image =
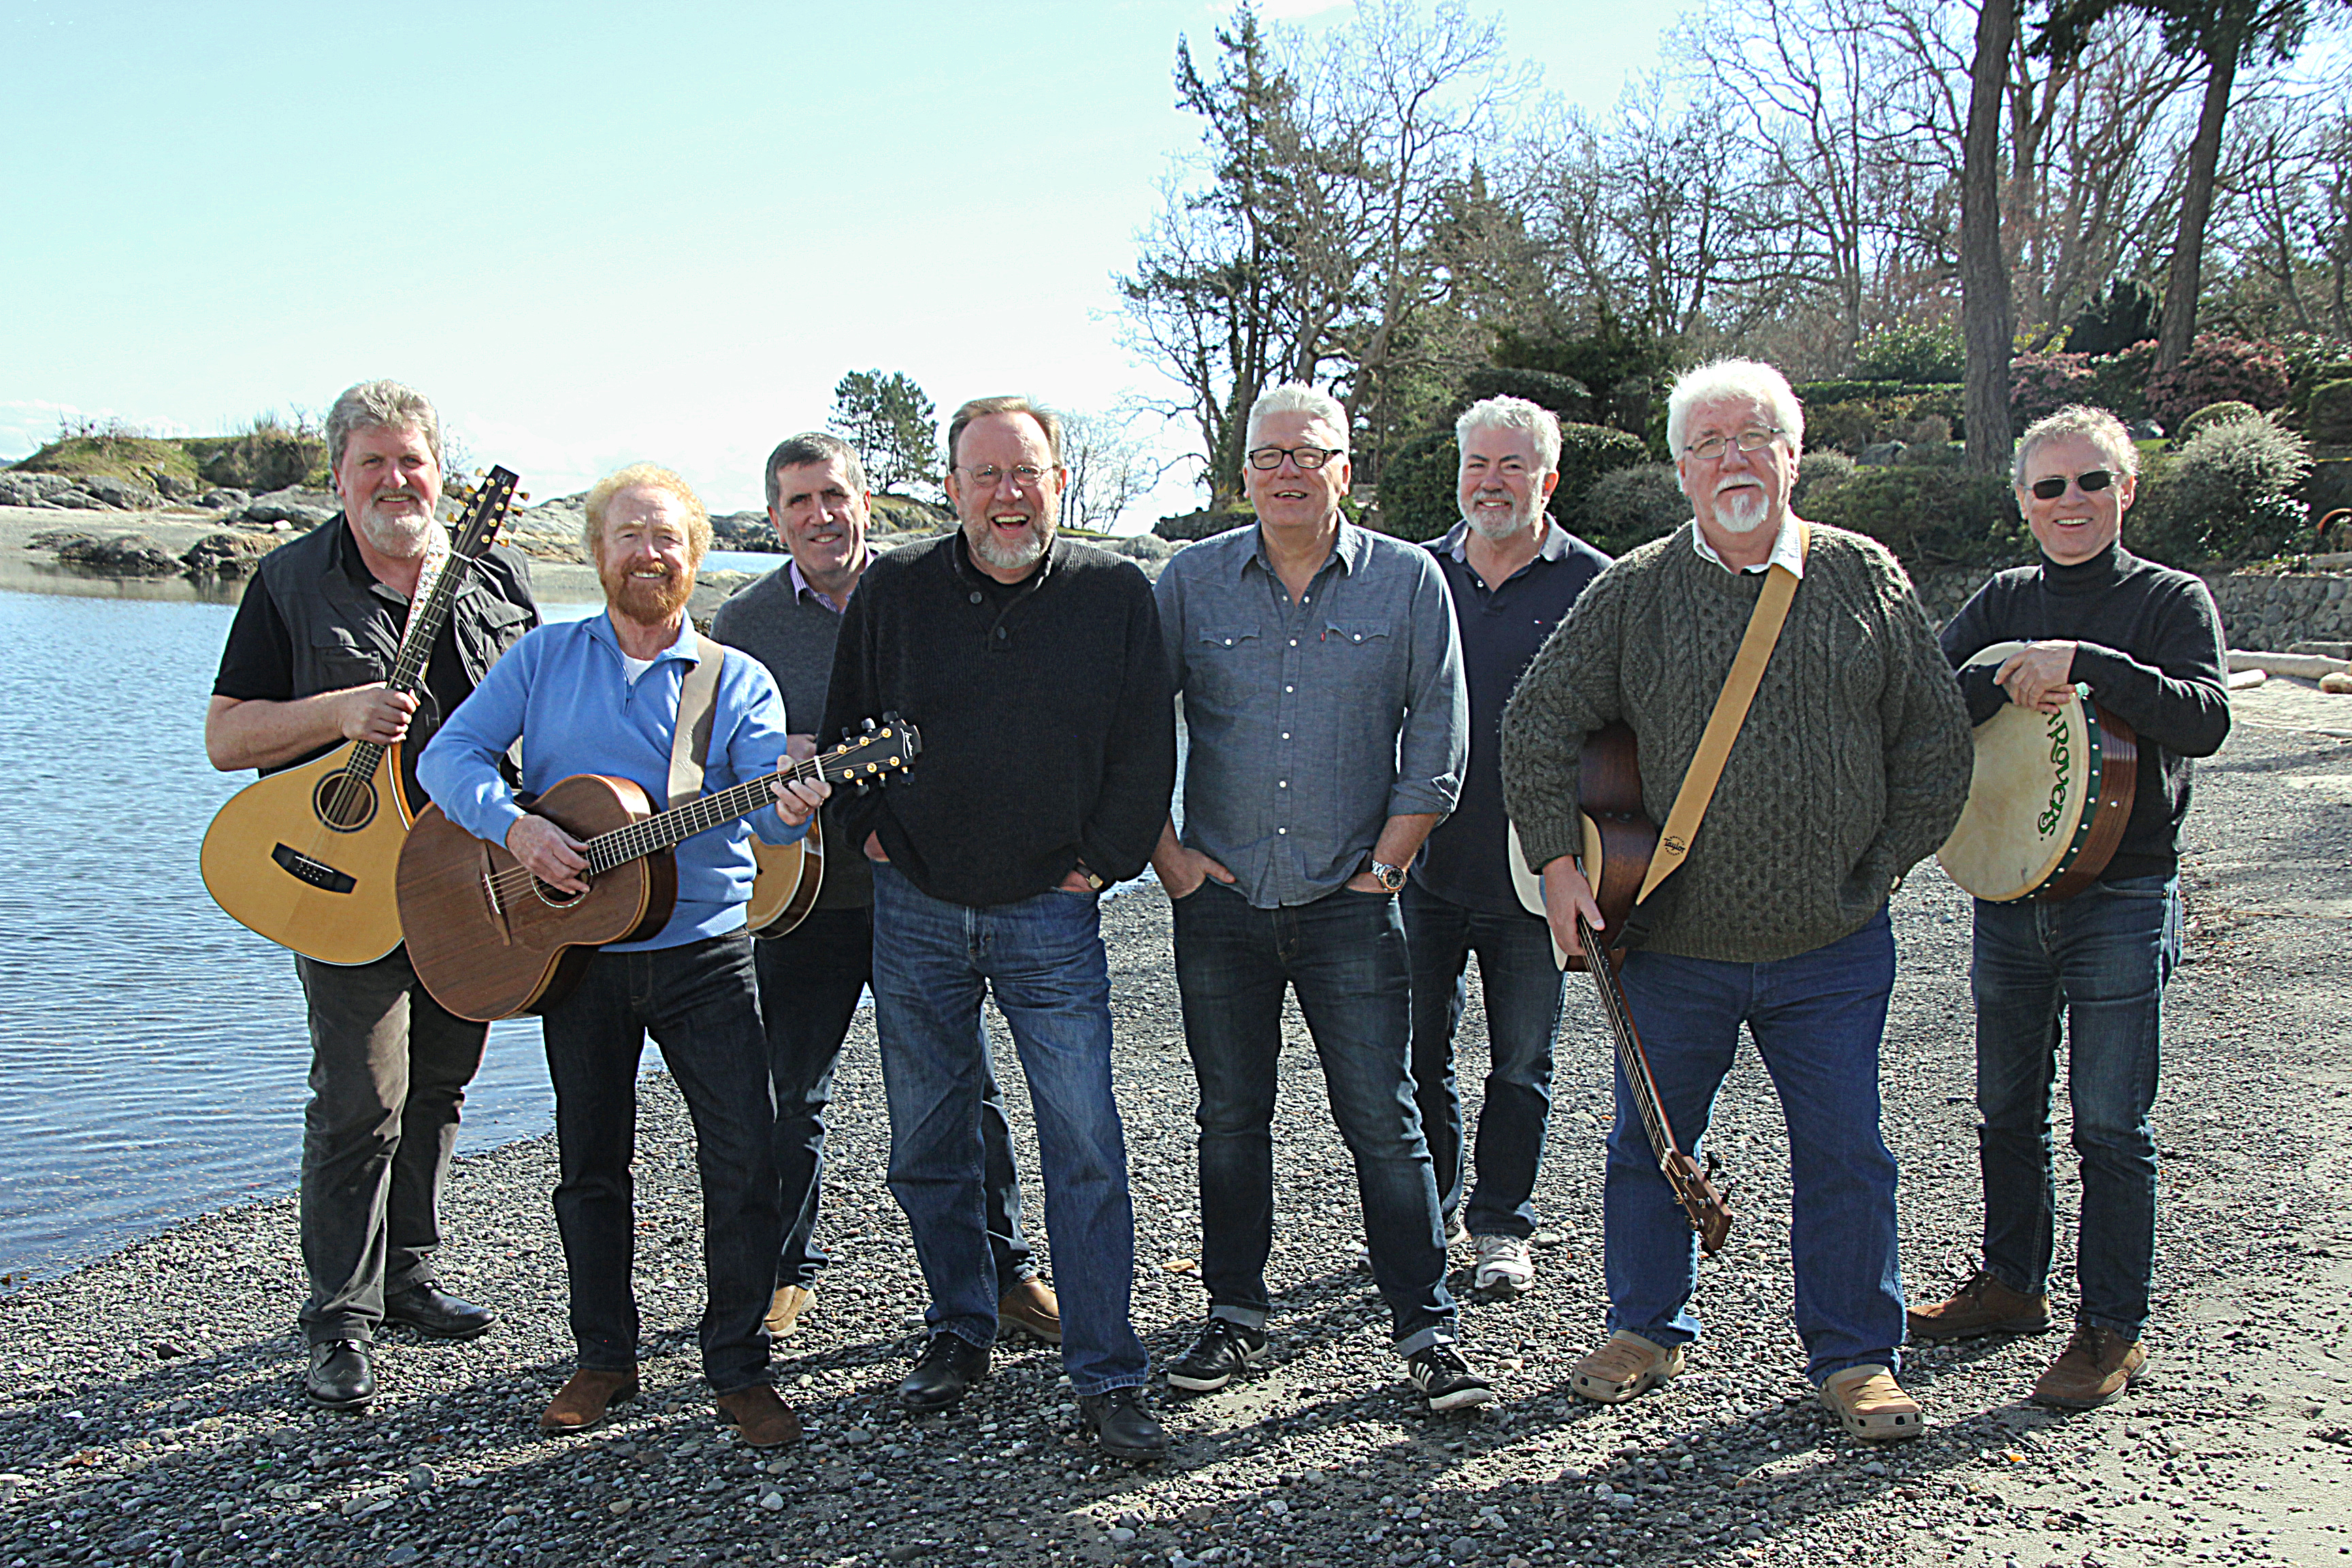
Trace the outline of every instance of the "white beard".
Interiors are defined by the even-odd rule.
[[[1717,526],[1731,533],[1748,534],[1761,527],[1769,514],[1769,505],[1761,488],[1742,485],[1716,495]]]
[[[397,560],[414,559],[425,553],[439,525],[429,513],[402,518],[379,514],[373,506],[362,510],[359,526],[370,544],[388,557]]]
[[[977,539],[967,531],[967,544],[983,563],[999,571],[1019,571],[1034,565],[1045,553],[1050,542],[1041,526],[1034,522],[1018,542],[1011,544],[1000,543],[992,526],[985,526]]]
[[[1474,531],[1491,542],[1496,542],[1513,536],[1526,529],[1535,518],[1532,510],[1516,506],[1501,517],[1480,515],[1475,509],[1464,512],[1465,520]]]

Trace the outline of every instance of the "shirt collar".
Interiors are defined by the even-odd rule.
[[[1343,571],[1350,574],[1362,566],[1371,549],[1370,536],[1366,531],[1348,521],[1343,516],[1340,520],[1328,560],[1336,560]],[[1242,556],[1235,569],[1236,579],[1253,561],[1271,576],[1276,573],[1268,552],[1262,526],[1253,525],[1251,529],[1252,549]],[[1322,571],[1322,564],[1318,564],[1317,573]]]
[[[1546,530],[1535,559],[1559,562],[1570,553],[1571,535],[1547,513],[1544,519]],[[1436,550],[1466,565],[1466,541],[1472,526],[1465,520],[1456,523],[1454,528],[1438,542]]]
[[[700,651],[690,615],[683,618],[677,637],[670,646],[656,654],[652,664],[674,658],[680,658],[691,663],[698,663]],[[588,619],[590,636],[602,641],[618,656],[625,659],[628,656],[621,649],[616,634],[612,625],[608,608]]]
[[[798,564],[796,557],[787,556],[787,567],[790,584],[793,590],[795,598],[804,595],[813,597],[837,615],[845,612],[845,600],[841,604],[836,604],[827,595],[808,582]]]
[[[1788,513],[1785,517],[1771,551],[1764,563],[1741,569],[1749,574],[1766,574],[1775,565],[1784,566],[1800,580],[1804,575],[1804,552],[1794,513]],[[1702,558],[1727,571],[1731,570],[1706,540],[1703,531],[1694,519],[1691,529],[1695,548]]]

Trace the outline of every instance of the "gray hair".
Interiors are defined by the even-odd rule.
[[[1801,449],[1804,418],[1801,406],[1786,377],[1772,365],[1751,360],[1727,357],[1688,370],[1676,382],[1668,397],[1666,438],[1670,451],[1677,460],[1682,454],[1689,414],[1696,407],[1732,398],[1749,400],[1769,408],[1774,424],[1789,437],[1792,449]]]
[[[2026,486],[2029,462],[2035,450],[2047,442],[2079,437],[2097,447],[2116,473],[2136,477],[2139,470],[2140,455],[2123,423],[2111,411],[2079,404],[2066,405],[2031,425],[2017,441],[2013,459],[2012,483],[2021,489]]]
[[[1303,413],[1322,420],[1339,433],[1344,452],[1350,425],[1345,408],[1327,393],[1305,384],[1285,383],[1265,390],[1253,404],[1245,423],[1244,445],[1254,444],[1263,420],[1273,414]]]
[[[421,393],[395,381],[382,379],[356,384],[341,394],[331,407],[324,424],[330,469],[338,468],[351,436],[360,430],[379,428],[415,429],[423,435],[437,466],[443,458],[440,426],[435,406]]]
[[[960,406],[950,420],[948,432],[948,453],[951,466],[958,461],[957,450],[961,434],[975,419],[994,415],[1027,415],[1037,422],[1044,435],[1053,464],[1058,468],[1062,462],[1062,424],[1057,415],[1023,396],[1006,395],[971,399]]]
[[[868,488],[862,463],[854,447],[828,432],[810,431],[789,437],[771,452],[765,468],[766,506],[772,511],[779,503],[781,493],[779,470],[784,468],[839,461],[853,490],[862,495]]]
[[[1551,411],[1524,398],[1500,395],[1472,405],[1455,421],[1456,444],[1465,444],[1473,430],[1486,428],[1521,430],[1530,435],[1538,450],[1539,472],[1557,471],[1562,445],[1560,420]]]

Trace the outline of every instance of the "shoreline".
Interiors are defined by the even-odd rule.
[[[1632,1405],[1602,1411],[1569,1395],[1568,1367],[1601,1335],[1597,1138],[1607,1106],[1607,1055],[1589,996],[1571,992],[1538,1207],[1567,1241],[1539,1253],[1536,1289],[1514,1303],[1465,1303],[1464,1348],[1496,1374],[1505,1402],[1475,1420],[1430,1420],[1408,1407],[1378,1300],[1347,1256],[1360,1226],[1352,1178],[1295,1010],[1286,1016],[1276,1180],[1275,1355],[1264,1373],[1211,1399],[1160,1402],[1177,1452],[1156,1468],[1104,1466],[1078,1441],[1050,1352],[1012,1348],[956,1415],[914,1421],[889,1407],[923,1299],[900,1215],[882,1180],[888,1142],[869,1014],[856,1024],[839,1068],[822,1239],[834,1255],[807,1324],[778,1346],[778,1380],[810,1430],[800,1447],[755,1456],[716,1427],[692,1342],[700,1296],[699,1216],[685,1120],[665,1079],[645,1086],[637,1174],[646,1397],[582,1438],[541,1439],[530,1424],[571,1360],[546,1134],[466,1156],[452,1179],[440,1264],[451,1288],[506,1314],[488,1337],[464,1345],[385,1335],[377,1405],[354,1417],[307,1406],[291,1315],[301,1295],[290,1196],[212,1212],[0,1300],[0,1561],[545,1563],[785,1562],[854,1567],[929,1558],[1027,1564],[1255,1563],[1378,1568],[1422,1563],[1908,1563],[2308,1561],[2352,1542],[2352,1384],[2334,1303],[2352,1283],[2352,1119],[2335,958],[2352,900],[2352,750],[2308,731],[2247,722],[2201,771],[2183,875],[2194,925],[2174,990],[2158,1126],[2164,1176],[2152,1373],[2115,1408],[2072,1416],[2020,1403],[2056,1335],[1916,1351],[1905,1375],[1932,1423],[1920,1441],[1878,1449],[1846,1442],[1810,1398],[1788,1325],[1786,1150],[1769,1083],[1748,1054],[1728,1081],[1711,1140],[1730,1163],[1740,1228],[1700,1276],[1704,1336],[1686,1375]],[[1942,1286],[1972,1249],[1977,1214],[1963,897],[1931,869],[1907,882],[1894,910],[1903,959],[1885,1048],[1887,1135],[1902,1163],[1903,1248],[1914,1295]],[[1135,1318],[1160,1365],[1179,1354],[1201,1319],[1192,1098],[1160,893],[1104,905],[1138,1239]],[[997,1034],[1034,1241],[1047,1253],[1026,1091]],[[1465,1101],[1484,1079],[1483,1016],[1474,988],[1459,1055]]]

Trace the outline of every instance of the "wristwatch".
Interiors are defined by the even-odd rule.
[[[1108,886],[1108,881],[1080,861],[1072,868],[1088,885],[1091,891],[1099,892]]]
[[[1386,892],[1392,894],[1399,893],[1406,883],[1406,870],[1402,867],[1388,865],[1368,858],[1367,868]]]

